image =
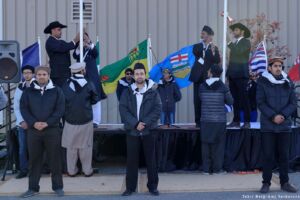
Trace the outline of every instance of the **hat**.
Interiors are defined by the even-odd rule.
[[[223,72],[223,68],[221,67],[217,64],[214,64],[210,66],[210,71],[213,77],[220,77]]]
[[[284,57],[276,56],[271,58],[270,58],[268,62],[269,67],[270,66],[274,63],[276,62],[280,62],[282,65],[283,63],[286,58]]]
[[[69,67],[71,71],[71,73],[76,73],[82,71],[84,68],[85,70],[86,64],[85,62],[80,62],[82,63],[75,63],[73,64]]]
[[[167,73],[171,74],[171,70],[166,68],[162,70],[162,73]]]
[[[32,72],[33,73],[34,73],[34,69],[35,70],[33,66],[29,65],[26,65],[21,68],[22,73],[24,70],[31,70]]]
[[[206,25],[205,25],[202,30],[203,31],[207,33],[209,35],[214,35],[214,32],[211,27],[210,27]]]
[[[230,28],[232,31],[236,28],[240,28],[239,29],[244,31],[244,36],[245,38],[249,38],[251,36],[251,32],[250,31],[246,26],[241,23],[236,23],[232,25],[231,24]]]
[[[51,34],[51,30],[54,28],[59,28],[57,27],[62,28],[66,28],[67,26],[60,23],[61,22],[55,21],[53,22],[52,22],[44,29],[44,33],[47,34]]]

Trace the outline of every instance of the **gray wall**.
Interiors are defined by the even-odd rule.
[[[94,40],[99,36],[101,43],[101,65],[103,66],[113,62],[125,56],[131,48],[151,34],[152,43],[153,49],[159,61],[169,54],[186,45],[196,43],[199,39],[200,32],[204,24],[210,25],[215,31],[215,42],[220,48],[222,44],[222,26],[223,18],[219,16],[223,8],[223,0],[95,0],[96,6],[96,15],[94,23],[86,25],[89,33]],[[40,36],[43,48],[47,36],[42,33],[44,28],[50,21],[57,20],[69,26],[64,32],[63,39],[69,40],[73,39],[75,33],[78,29],[78,25],[71,23],[71,0],[4,0],[4,39],[10,39],[19,40],[22,49],[36,41],[37,37]],[[268,19],[282,21],[281,30],[279,34],[282,44],[287,44],[291,51],[292,56],[287,60],[287,64],[291,65],[299,52],[300,54],[300,18],[299,14],[300,4],[300,0],[229,0],[229,14],[235,19],[251,18],[263,12],[267,15]],[[177,113],[176,120],[179,122],[193,122],[192,86],[182,90],[183,98],[177,107]],[[103,123],[114,123],[119,122],[117,103],[115,95],[110,95],[108,99],[102,102],[102,115]],[[44,64],[47,58],[44,48],[42,51]]]

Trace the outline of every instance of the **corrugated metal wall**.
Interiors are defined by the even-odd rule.
[[[101,64],[102,66],[113,62],[125,56],[131,48],[151,34],[152,43],[153,49],[159,61],[169,54],[186,45],[196,43],[199,39],[201,28],[206,24],[210,25],[215,31],[215,43],[221,48],[222,42],[223,18],[219,16],[223,9],[223,0],[94,0],[96,7],[96,14],[94,24],[87,24],[87,29],[92,39],[96,41],[96,36],[99,36],[101,43]],[[71,0],[4,0],[4,39],[14,39],[19,41],[22,49],[27,46],[36,41],[39,35],[43,46],[47,36],[43,34],[44,27],[50,22],[54,20],[58,20],[62,23],[67,24],[68,28],[63,33],[63,39],[69,40],[73,39],[76,31],[78,31],[78,25],[71,23]],[[261,13],[265,13],[268,19],[282,22],[281,29],[279,36],[282,44],[287,44],[291,51],[292,57],[288,59],[288,66],[292,64],[297,54],[300,53],[300,0],[229,0],[229,15],[235,19],[252,18]],[[177,107],[177,113],[176,120],[179,122],[193,122],[193,96],[192,87],[182,90],[183,98]],[[102,115],[103,123],[114,123],[119,122],[117,101],[114,95],[110,95],[108,99],[102,102]],[[47,61],[45,50],[43,49],[43,63]]]

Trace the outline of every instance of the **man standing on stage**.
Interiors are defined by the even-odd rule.
[[[51,78],[54,84],[59,85],[57,86],[62,87],[63,85],[71,75],[70,73],[69,66],[71,65],[70,50],[75,49],[76,47],[76,43],[79,42],[79,33],[77,33],[77,34],[73,40],[74,41],[68,42],[60,39],[62,35],[62,28],[66,28],[67,26],[62,24],[57,21],[50,23],[44,30],[45,35],[46,34],[50,34],[50,35],[46,42],[46,50],[49,57],[49,62],[51,70]]]
[[[234,105],[233,103],[234,111],[234,115],[233,122],[228,127],[240,127],[240,112],[242,108],[244,112],[244,125],[241,127],[244,129],[250,129],[250,107],[247,90],[247,86],[249,79],[249,57],[251,46],[249,39],[250,35],[251,35],[250,31],[247,27],[240,23],[237,23],[230,26],[230,28],[233,32],[234,38],[237,39],[233,42],[229,42],[228,46],[230,50],[229,64],[227,74],[229,81],[229,85],[231,93],[234,99]]]
[[[18,132],[17,134],[19,147],[19,159],[20,171],[18,175],[15,177],[18,179],[23,178],[27,176],[28,169],[27,148],[26,133],[28,128],[28,124],[24,120],[21,113],[20,108],[20,101],[23,91],[27,88],[31,86],[32,81],[34,81],[34,67],[29,65],[25,65],[27,66],[22,67],[22,73],[24,80],[24,81],[19,84],[15,91],[14,98],[14,106],[13,104],[16,120],[16,124]]]
[[[49,161],[51,173],[52,187],[57,196],[64,196],[63,185],[61,157],[61,130],[59,127],[59,123],[64,113],[65,105],[65,100],[63,92],[60,88],[55,86],[49,78],[50,76],[50,68],[45,66],[40,66],[35,69],[36,75],[36,81],[33,81],[32,86],[24,91],[21,98],[20,105],[21,114],[28,125],[27,139],[29,158],[29,186],[27,191],[20,196],[24,198],[38,194],[40,189],[39,183],[42,171],[43,154],[46,150]]]
[[[121,78],[118,82],[117,88],[116,92],[118,101],[120,101],[121,96],[124,90],[128,88],[131,84],[135,82],[133,78],[133,70],[131,68],[127,68],[125,71],[125,77]]]
[[[263,177],[262,186],[260,192],[265,193],[269,192],[269,188],[271,184],[272,171],[276,163],[275,154],[277,153],[278,157],[279,173],[281,189],[288,192],[297,192],[297,188],[289,183],[288,171],[289,161],[290,135],[291,133],[291,116],[295,111],[297,107],[297,103],[294,91],[293,85],[287,75],[283,70],[283,59],[277,56],[276,58],[270,59],[268,68],[259,79],[257,85],[257,103],[258,107],[261,112],[261,116],[260,120],[261,126],[262,144],[262,148],[264,160],[262,177]]]
[[[197,127],[200,127],[201,109],[201,103],[199,97],[199,86],[206,80],[209,67],[213,64],[218,64],[220,61],[220,57],[218,49],[212,42],[214,34],[213,30],[208,26],[204,26],[201,33],[201,42],[197,44],[194,45],[193,49],[193,53],[195,56],[195,61],[190,74],[189,81],[193,82],[194,94],[194,104],[195,122]]]
[[[156,127],[161,111],[161,101],[153,80],[146,80],[146,71],[145,66],[141,63],[136,63],[134,67],[134,74],[135,82],[123,91],[119,106],[122,121],[126,130],[128,131],[127,136],[127,156],[126,179],[126,190],[123,194],[123,196],[128,196],[135,192],[137,185],[138,175],[139,157],[140,147],[143,147],[146,162],[148,181],[147,186],[151,194],[156,196],[160,195],[157,189],[158,183],[158,170],[156,165],[155,152],[155,135],[149,131]]]

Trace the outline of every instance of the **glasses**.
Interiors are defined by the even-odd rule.
[[[126,75],[133,75],[130,73],[126,73]]]

